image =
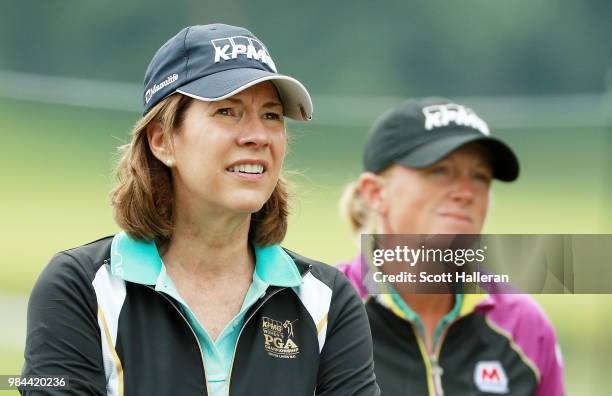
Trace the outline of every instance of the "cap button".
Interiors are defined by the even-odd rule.
[[[305,110],[303,105],[300,102],[299,107],[300,111],[303,119],[305,120],[309,120],[311,119],[307,114]]]

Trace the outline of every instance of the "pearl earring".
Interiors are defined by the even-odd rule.
[[[172,167],[174,163],[172,159],[168,159],[166,160],[166,164],[168,167]]]

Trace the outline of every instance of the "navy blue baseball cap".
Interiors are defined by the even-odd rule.
[[[517,157],[511,148],[501,140],[491,136],[488,125],[471,109],[445,98],[431,97],[427,98],[406,100],[382,115],[372,126],[364,151],[363,164],[366,171],[378,173],[395,163],[411,168],[423,168],[431,165],[442,159],[455,150],[469,143],[477,142],[486,148],[489,153],[494,177],[503,181],[515,181],[519,174],[519,163]]]
[[[243,28],[222,24],[211,24],[186,27],[168,41],[156,52],[145,73],[143,101],[144,105],[143,116],[163,99],[176,92],[197,99],[207,101],[216,101],[230,97],[260,82],[269,81],[275,85],[284,109],[284,115],[297,120],[308,120],[312,118],[313,105],[308,91],[298,80],[278,73],[276,66],[264,44],[249,31]]]

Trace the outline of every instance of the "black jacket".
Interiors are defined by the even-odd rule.
[[[149,286],[129,282],[112,275],[110,271],[111,236],[83,246],[56,254],[37,280],[29,300],[24,375],[65,375],[69,376],[70,390],[23,391],[28,395],[50,394],[139,395],[207,395],[207,383],[201,350],[194,332],[173,299]],[[373,371],[371,334],[362,302],[346,278],[333,267],[307,259],[288,251],[302,275],[303,284],[295,288],[269,287],[266,293],[247,313],[236,347],[229,382],[230,395],[370,395],[379,395]],[[286,320],[294,321],[291,348],[276,349],[268,343],[267,349],[265,335],[282,347],[287,335],[278,324]]]

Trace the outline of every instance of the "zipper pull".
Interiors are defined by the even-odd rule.
[[[430,358],[431,366],[431,370],[434,384],[437,396],[444,396],[444,393],[442,385],[442,376],[444,372],[443,368],[439,364],[435,356],[433,354]]]

